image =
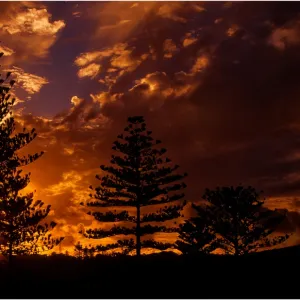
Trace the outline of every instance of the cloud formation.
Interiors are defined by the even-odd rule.
[[[283,27],[275,28],[271,35],[270,34],[269,43],[275,47],[280,50],[285,50],[285,48],[291,46],[296,45],[300,43],[299,33],[300,29],[300,24],[299,20],[295,20]]]
[[[58,90],[54,89],[58,81],[51,71],[43,73],[15,69],[29,85],[22,85],[29,92],[48,91],[54,101],[57,97],[57,113],[49,116],[46,108],[39,113],[30,115],[25,113],[18,115],[20,125],[36,127],[39,135],[32,149],[46,149],[46,154],[31,167],[33,184],[43,198],[53,205],[53,217],[60,223],[57,229],[69,236],[69,246],[79,238],[78,227],[83,226],[95,226],[93,219],[88,217],[77,205],[88,197],[88,186],[96,184],[94,176],[100,171],[99,165],[109,163],[112,143],[125,126],[127,117],[133,115],[144,115],[154,137],[162,140],[170,158],[181,166],[181,171],[188,171],[186,200],[191,201],[200,200],[205,187],[213,188],[218,185],[250,184],[265,191],[268,207],[290,210],[293,230],[298,230],[295,213],[299,213],[300,179],[299,175],[300,141],[299,71],[300,63],[298,33],[300,4],[265,2],[241,2],[227,3],[221,2],[189,3],[173,2],[109,2],[105,3],[81,3],[72,9],[79,15],[70,26],[77,26],[76,29],[65,32],[69,42],[74,35],[80,36],[79,42],[74,38],[72,46],[60,42],[52,59],[58,61],[55,73],[68,72],[61,80],[65,86]],[[48,8],[35,8],[36,15],[49,25],[42,30],[31,22],[27,29],[48,41],[62,31],[63,25],[51,20]],[[63,17],[55,17],[55,9],[51,9],[54,19],[60,21]],[[46,74],[41,77],[31,77],[27,74]],[[18,51],[8,43],[4,44],[9,48]],[[7,35],[14,36],[20,33],[11,34],[5,29]],[[80,27],[86,32],[81,36]]]
[[[19,87],[20,87],[25,90],[28,94],[33,94],[39,92],[43,85],[49,83],[46,78],[41,77],[37,75],[31,74],[24,71],[23,69],[13,66],[13,68],[6,70],[12,72],[15,79]]]
[[[101,68],[103,74],[102,78],[98,80],[108,86],[110,86],[115,83],[117,79],[128,72],[133,71],[149,56],[145,53],[138,58],[132,55],[134,48],[129,47],[127,43],[118,43],[113,46],[114,47],[106,48],[97,51],[82,53],[75,59],[75,64],[80,68],[78,72],[78,77],[90,77],[95,78],[99,74]]]
[[[9,60],[10,63],[20,60],[22,61],[31,57],[45,58],[48,54],[50,47],[55,43],[58,34],[65,26],[65,22],[62,20],[51,21],[51,15],[42,4],[31,2],[21,2],[17,3],[15,2],[8,5],[3,3],[2,7],[3,11],[0,16],[0,34],[1,40],[4,40],[7,47],[11,48],[15,53],[13,60]]]
[[[5,46],[0,46],[0,53],[2,52],[4,56],[11,56],[14,52],[15,51]]]
[[[4,23],[4,22],[0,24],[0,29],[8,34],[13,35],[20,33],[26,33],[43,35],[47,36],[48,35],[53,35],[57,33],[61,29],[65,26],[64,22],[60,20],[61,21],[55,21],[52,23],[49,22],[49,14],[46,9],[29,8],[25,11],[22,11],[16,14],[14,19],[10,18]]]

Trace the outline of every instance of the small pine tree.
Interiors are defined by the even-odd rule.
[[[256,251],[261,248],[274,246],[283,242],[289,237],[289,235],[269,237],[274,233],[279,224],[284,220],[285,215],[263,208],[264,200],[260,200],[260,194],[252,187],[237,186],[236,188],[232,187],[224,187],[213,190],[206,189],[203,197],[208,203],[205,214],[209,219],[214,232],[217,236],[217,243],[218,247],[224,250],[226,254],[241,255]]]
[[[128,125],[125,129],[123,134],[119,135],[112,148],[120,156],[112,155],[111,163],[113,166],[101,166],[100,169],[108,174],[102,177],[97,175],[96,178],[101,181],[100,186],[95,189],[95,195],[89,195],[97,200],[87,203],[92,207],[127,207],[135,210],[135,215],[130,215],[127,210],[120,211],[114,210],[107,212],[90,212],[99,222],[110,222],[115,224],[109,230],[99,229],[89,229],[84,234],[87,238],[100,239],[120,235],[135,235],[137,240],[129,239],[118,240],[118,242],[104,246],[102,245],[95,247],[95,251],[101,251],[122,248],[123,253],[128,253],[132,250],[136,249],[136,255],[140,256],[142,247],[153,248],[160,250],[164,250],[170,247],[170,243],[158,242],[152,239],[142,241],[142,237],[148,234],[152,234],[158,232],[173,232],[177,230],[175,227],[168,227],[164,221],[173,220],[181,216],[180,212],[185,204],[182,200],[184,193],[175,193],[187,186],[184,183],[180,182],[186,175],[173,174],[179,166],[168,166],[172,160],[163,157],[166,151],[165,149],[158,149],[154,148],[162,142],[155,140],[151,137],[152,132],[147,130],[143,117],[137,116],[128,118]],[[153,213],[145,213],[144,208],[155,208],[164,204],[164,208],[159,208],[157,212]],[[120,226],[118,222],[126,222],[132,226]],[[158,222],[164,225],[151,225],[152,222]]]
[[[21,195],[20,191],[24,189],[29,183],[30,173],[23,176],[21,175],[22,171],[20,168],[33,162],[40,157],[43,153],[24,156],[20,156],[19,152],[22,148],[30,143],[36,136],[34,128],[28,133],[24,127],[23,132],[15,133],[15,121],[13,117],[11,108],[14,104],[15,99],[11,98],[9,92],[14,83],[12,79],[8,85],[7,83],[10,73],[8,73],[5,80],[0,79],[0,236],[2,241],[0,248],[2,254],[7,255],[10,263],[13,255],[26,254],[33,254],[44,250],[48,250],[58,243],[63,239],[52,239],[48,231],[56,225],[53,221],[50,225],[40,223],[48,214],[50,210],[50,206],[44,207],[43,202],[39,200],[34,202],[32,193],[25,195]]]
[[[192,254],[199,253],[208,254],[215,250],[216,246],[215,244],[216,236],[208,219],[207,220],[204,208],[202,206],[193,204],[192,207],[197,212],[197,216],[184,221],[184,223],[179,225],[179,238],[176,242],[176,248],[184,254]]]

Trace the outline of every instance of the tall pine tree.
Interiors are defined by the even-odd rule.
[[[88,203],[88,206],[104,208],[109,207],[116,207],[120,210],[111,210],[107,212],[94,211],[89,213],[101,222],[110,222],[114,224],[109,230],[101,229],[88,229],[84,234],[87,238],[99,239],[121,235],[135,235],[136,239],[119,239],[118,242],[107,245],[100,245],[94,250],[103,251],[118,248],[122,248],[125,253],[136,250],[136,255],[140,256],[142,248],[152,248],[160,250],[164,250],[170,247],[170,243],[157,242],[153,239],[142,239],[143,236],[160,232],[173,232],[177,230],[176,226],[170,227],[165,221],[173,220],[181,216],[181,210],[185,204],[183,200],[184,192],[177,193],[187,186],[181,181],[187,174],[177,174],[178,165],[171,166],[171,160],[163,156],[167,150],[163,148],[159,149],[155,147],[162,142],[151,137],[152,132],[147,130],[144,118],[140,116],[128,117],[128,125],[114,143],[112,149],[119,155],[112,155],[111,166],[100,166],[101,170],[108,174],[95,177],[101,182],[99,187],[95,188],[95,193],[90,195],[94,200]],[[133,210],[133,214],[121,209],[126,207]],[[125,222],[126,226],[122,226],[119,222]],[[148,212],[156,209],[156,212]]]
[[[274,246],[283,242],[290,236],[275,234],[278,225],[285,219],[285,215],[268,209],[263,207],[264,201],[253,187],[248,187],[238,186],[236,187],[219,187],[214,190],[206,189],[203,198],[208,204],[206,207],[204,217],[208,219],[212,229],[217,238],[217,242],[218,248],[223,249],[225,253],[236,255],[236,256],[254,252],[262,248]]]
[[[36,153],[32,155],[21,156],[20,151],[33,140],[36,136],[35,130],[28,131],[24,128],[22,132],[15,132],[16,123],[12,114],[12,110],[15,100],[9,93],[15,81],[9,79],[11,73],[7,73],[6,78],[0,80],[0,236],[1,240],[0,249],[1,253],[8,256],[10,263],[13,255],[39,253],[37,252],[50,249],[57,244],[63,239],[53,239],[48,231],[56,225],[53,221],[50,225],[45,223],[41,224],[41,221],[49,214],[50,206],[44,207],[43,201],[33,201],[33,192],[26,195],[19,194],[24,188],[28,185],[30,178],[30,173],[23,176],[20,168],[33,162],[39,158],[43,153]]]

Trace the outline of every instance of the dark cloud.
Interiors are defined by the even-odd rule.
[[[154,137],[162,140],[172,161],[180,164],[182,172],[188,172],[186,200],[199,200],[205,187],[213,188],[218,185],[251,184],[263,191],[269,200],[268,206],[298,210],[298,201],[289,201],[286,197],[299,197],[300,130],[299,79],[300,58],[299,17],[300,7],[298,3],[268,2],[206,2],[202,3],[192,2],[144,2],[134,3],[109,2],[105,3],[82,3],[67,10],[76,12],[76,27],[86,28],[89,33],[72,42],[73,57],[66,59],[65,65],[56,67],[61,73],[72,64],[73,75],[68,84],[74,97],[62,100],[63,104],[57,104],[57,113],[54,117],[41,110],[40,117],[33,115],[20,115],[19,121],[37,128],[39,136],[33,149],[47,149],[46,155],[32,166],[32,181],[53,205],[56,218],[62,222],[63,231],[75,234],[78,224],[90,225],[92,221],[74,209],[80,200],[85,199],[88,185],[95,183],[94,177],[100,164],[109,163],[111,144],[125,126],[127,117],[133,115],[144,115]],[[77,70],[96,63],[98,75],[91,73],[76,83],[75,74],[88,74]],[[60,4],[53,4],[51,10],[54,19]],[[50,81],[49,85],[54,92],[57,81]],[[68,34],[67,39],[73,38],[69,23]],[[58,47],[67,47],[67,43],[62,42]],[[63,18],[61,12],[57,16]],[[59,96],[59,89],[55,95]]]

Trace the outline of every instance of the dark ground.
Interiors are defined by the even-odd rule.
[[[165,253],[145,256],[138,259],[134,257],[122,257],[116,258],[102,257],[86,260],[78,260],[74,258],[62,256],[38,257],[29,257],[16,260],[10,271],[4,264],[0,268],[1,298],[119,298],[286,298],[300,298],[299,274],[300,268],[300,246],[279,250],[267,251],[244,257],[212,256],[180,256],[170,253]]]

